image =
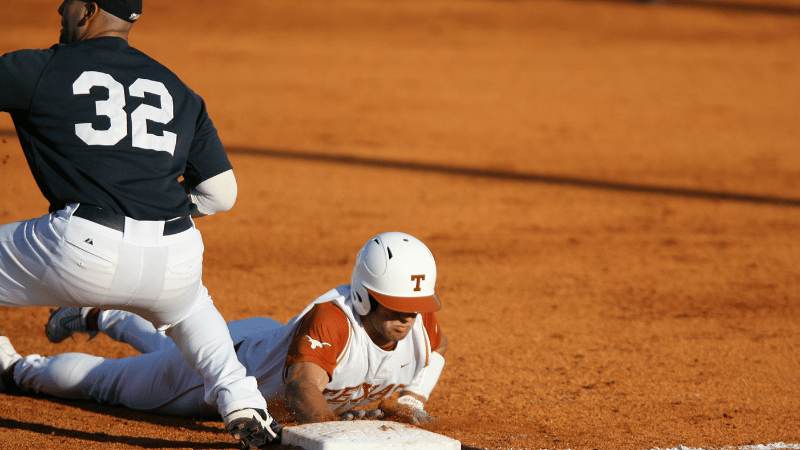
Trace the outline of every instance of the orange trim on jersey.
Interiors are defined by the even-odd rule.
[[[430,343],[431,347],[431,351],[435,350],[441,345],[442,337],[439,325],[434,313],[423,313],[422,316],[423,324],[427,333]]]
[[[345,316],[345,320],[347,324],[348,328],[347,333],[347,341],[343,350],[339,354],[336,360],[337,364],[343,359],[349,348],[352,342],[352,325],[349,319],[347,319],[346,315],[342,312]]]

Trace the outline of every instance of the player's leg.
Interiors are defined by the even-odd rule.
[[[0,292],[3,303],[13,305],[90,306],[131,311],[145,318],[160,330],[170,329],[170,334],[186,360],[205,380],[206,401],[216,403],[229,431],[235,437],[249,443],[274,440],[281,427],[266,413],[266,403],[257,388],[256,379],[247,376],[244,367],[238,361],[224,320],[214,306],[201,284],[203,243],[199,231],[193,228],[175,235],[163,236],[160,229],[155,234],[151,223],[140,223],[126,219],[124,233],[74,216],[75,204],[64,209],[36,221],[32,228],[28,223],[0,232],[0,246],[9,249],[0,255],[23,259],[24,268],[0,266],[0,286],[15,285],[18,272],[30,271],[25,288],[17,290],[26,297],[17,300],[15,292]],[[27,252],[35,256],[29,259]]]
[[[256,379],[247,376],[244,368],[236,357],[226,323],[214,306],[201,282],[203,246],[201,233],[193,228],[174,235],[163,236],[160,230],[153,230],[152,224],[126,220],[124,233],[74,216],[75,204],[70,206],[35,222],[34,231],[27,222],[6,233],[8,242],[33,242],[31,251],[43,266],[37,269],[23,268],[33,273],[46,272],[29,284],[45,284],[50,295],[32,296],[30,304],[68,306],[93,306],[130,311],[149,321],[159,330],[173,329],[170,334],[191,366],[201,374],[206,382],[206,400],[218,405],[221,415],[243,408],[266,409],[266,403],[257,388]]]
[[[44,281],[48,271],[48,259],[49,251],[46,241],[41,241],[36,234],[37,223],[41,222],[44,218],[39,218],[24,221],[0,225],[0,306],[36,306],[43,305],[42,301],[53,296]]]
[[[54,343],[59,343],[77,333],[89,334],[91,339],[99,333],[103,333],[116,341],[129,344],[141,353],[150,353],[175,347],[173,341],[162,332],[157,331],[152,324],[143,318],[133,313],[120,310],[103,310],[91,307],[61,307],[52,310],[45,328],[48,339]]]
[[[49,357],[43,357],[34,354],[23,358],[17,362],[12,375],[13,380],[20,389],[42,393],[62,398],[92,400],[105,404],[120,405],[139,410],[153,410],[188,416],[207,413],[208,409],[198,409],[199,402],[187,401],[195,391],[202,399],[202,378],[186,364],[177,348],[170,351],[158,352],[120,359],[107,359],[80,353],[67,353]],[[174,402],[183,396],[185,401]]]
[[[74,204],[64,209],[39,218],[0,226],[0,306],[98,306],[104,299],[116,272],[118,242],[122,236],[120,232],[86,221],[73,223],[71,216]]]
[[[113,339],[130,345],[142,353],[150,353],[173,348],[176,344],[162,331],[158,331],[150,322],[139,316],[130,312],[119,310],[100,310],[98,317],[98,330]]]
[[[189,315],[179,322],[169,327],[166,332],[181,350],[186,360],[205,377],[205,400],[210,403],[215,403],[229,433],[250,448],[256,448],[267,444],[280,442],[281,426],[268,414],[266,402],[260,392],[255,378],[247,375],[244,366],[238,361],[226,323],[214,306],[204,287],[198,292],[199,298]]]
[[[179,236],[165,237],[163,242],[169,246],[165,270],[158,271],[148,270],[143,271],[141,284],[163,286],[158,301],[145,311],[135,311],[172,338],[188,363],[202,375],[205,381],[205,398],[207,402],[216,404],[229,432],[236,438],[256,447],[279,439],[281,428],[267,412],[266,402],[259,390],[257,380],[252,376],[248,376],[244,367],[238,360],[226,322],[216,308],[201,281],[202,271],[202,239],[198,230],[193,229]]]

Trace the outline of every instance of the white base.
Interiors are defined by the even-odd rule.
[[[282,444],[298,446],[306,450],[353,450],[364,449],[431,450],[461,450],[460,442],[451,438],[408,425],[389,421],[373,420],[358,420],[314,423],[283,428]]]

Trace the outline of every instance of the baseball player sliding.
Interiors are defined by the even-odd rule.
[[[344,419],[379,418],[387,417],[415,424],[426,424],[432,419],[423,409],[442,372],[447,340],[440,330],[434,313],[441,305],[434,289],[437,275],[436,264],[430,251],[423,243],[408,234],[388,231],[369,240],[358,253],[350,284],[338,286],[316,299],[285,325],[268,318],[256,317],[228,323],[240,360],[250,375],[258,379],[260,393],[273,405],[282,403],[299,423]],[[203,400],[203,379],[188,366],[170,340],[144,320],[128,311],[95,311],[81,325],[79,331],[93,333],[102,332],[116,340],[130,344],[143,354],[131,358],[109,359],[77,353],[62,354],[51,357],[18,355],[6,337],[0,337],[0,361],[2,365],[2,386],[4,390],[19,388],[65,398],[87,399],[163,414],[195,417],[214,413]],[[63,340],[74,332],[51,319],[46,327],[50,340]],[[382,400],[379,408],[365,411],[364,406]]]
[[[277,442],[281,426],[268,415],[266,402],[236,356],[226,325],[201,281],[203,242],[191,219],[232,208],[238,192],[231,165],[202,99],[168,69],[128,44],[130,28],[142,13],[142,0],[65,0],[58,9],[61,19],[60,43],[46,50],[21,50],[0,56],[0,111],[10,113],[35,181],[50,204],[49,213],[39,218],[0,226],[0,306],[62,306],[51,320],[65,324],[76,323],[73,307],[86,306],[128,310],[144,318],[176,343],[179,353],[202,375],[203,401],[215,404],[230,433],[248,448]]]

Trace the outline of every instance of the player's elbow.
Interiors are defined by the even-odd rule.
[[[224,211],[230,210],[235,204],[238,194],[238,186],[232,170],[229,170],[213,177],[199,184],[191,190],[190,195],[192,202],[196,204],[199,212],[205,215],[209,215]]]

